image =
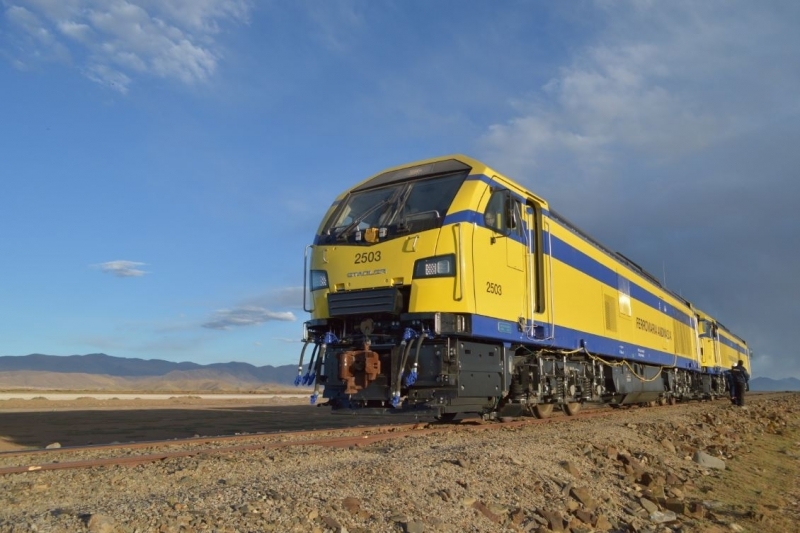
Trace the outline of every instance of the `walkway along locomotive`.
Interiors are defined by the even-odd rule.
[[[381,172],[340,195],[332,204],[305,255],[304,307],[312,316],[304,325],[304,340],[296,384],[314,384],[313,404],[321,392],[333,408],[369,408],[385,410],[431,408],[444,420],[461,413],[548,416],[555,405],[574,415],[585,401],[617,405],[709,398],[725,394],[726,382],[722,373],[741,358],[749,369],[749,349],[744,341],[678,295],[672,293],[633,261],[604,247],[550,208],[546,201],[478,161],[459,154],[403,165]]]

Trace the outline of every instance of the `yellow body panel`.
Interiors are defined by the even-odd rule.
[[[553,258],[553,292],[556,296],[554,313],[556,325],[647,348],[676,355],[699,362],[695,332],[690,325],[666,315],[662,310],[664,305],[688,317],[692,315],[689,306],[638,273],[628,268],[580,236],[551,219],[550,228],[552,235],[627,281],[644,289],[659,299],[659,309],[638,300],[629,294],[621,293],[619,287],[607,284],[557,259]]]
[[[472,232],[472,225],[460,223],[442,226],[435,252],[429,255],[441,256],[453,253],[456,257],[456,275],[452,277],[419,279],[413,281],[409,308],[415,312],[433,312],[438,311],[460,313],[474,313],[474,302],[468,289],[471,285],[472,279],[470,272],[461,267],[458,260],[472,254],[472,248],[469,241],[469,237]]]
[[[720,351],[722,363],[722,367],[728,369],[737,364],[739,360],[742,360],[744,365],[748,372],[750,372],[750,363],[749,352],[745,343],[721,327],[719,331],[721,340],[720,345]],[[737,350],[728,344],[735,344],[739,349]],[[744,354],[739,350],[744,350]]]
[[[432,230],[409,235],[404,238],[387,241],[368,246],[355,246],[335,244],[314,246],[311,259],[311,269],[327,271],[330,292],[335,292],[404,285],[411,283],[414,263],[417,259],[434,255],[439,232]],[[316,318],[328,316],[327,297],[328,290],[317,290],[312,293],[313,303],[312,317]]]

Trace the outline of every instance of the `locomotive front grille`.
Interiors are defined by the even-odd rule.
[[[327,295],[329,314],[332,317],[379,313],[390,314],[401,314],[403,305],[403,296],[397,288],[382,288],[357,291],[351,291],[331,293]]]

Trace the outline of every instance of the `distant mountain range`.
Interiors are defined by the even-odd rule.
[[[750,379],[750,391],[800,391],[800,380],[792,377],[778,380],[762,377]]]
[[[59,356],[32,354],[24,356],[0,356],[0,388],[7,389],[93,390],[110,390],[205,391],[218,390],[257,391],[276,386],[292,386],[297,373],[297,365],[267,366],[257,367],[251,364],[235,362],[204,365],[188,362],[178,363],[155,359],[151,360],[118,357],[102,354]],[[750,380],[750,391],[800,391],[800,381],[796,378],[787,378],[776,380],[764,377],[757,377]]]
[[[185,390],[262,390],[276,385],[291,386],[297,374],[297,365],[269,366],[257,367],[251,364],[235,362],[204,365],[188,362],[176,363],[158,359],[150,360],[117,357],[104,354],[57,356],[38,354],[22,356],[0,356],[0,388],[9,389],[31,388],[65,390]]]

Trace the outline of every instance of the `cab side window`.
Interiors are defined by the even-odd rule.
[[[493,191],[484,214],[484,222],[485,226],[498,232],[509,235],[517,235],[521,240],[524,236],[524,229],[522,221],[523,206],[519,200],[512,197],[509,191],[505,190],[498,190]]]
[[[498,232],[503,232],[504,228],[504,223],[503,218],[505,199],[505,192],[501,190],[498,190],[493,192],[490,198],[484,214],[484,223],[486,227]]]

